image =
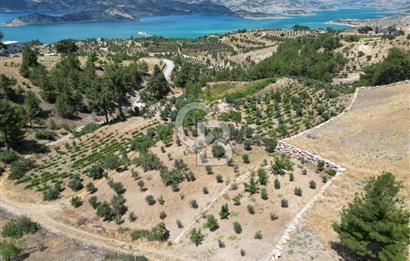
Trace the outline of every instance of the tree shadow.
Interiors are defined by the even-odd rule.
[[[374,259],[367,257],[363,257],[359,256],[349,249],[341,242],[331,242],[331,248],[335,251],[336,251],[339,256],[345,261],[376,261],[376,259]]]

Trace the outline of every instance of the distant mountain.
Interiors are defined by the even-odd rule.
[[[133,20],[138,20],[138,17],[133,16],[124,11],[120,9],[114,8],[109,8],[99,11],[85,11],[69,13],[69,14],[61,16],[53,16],[41,14],[36,13],[31,15],[17,17],[7,23],[9,25],[39,24],[61,23],[70,22],[98,21],[110,21]]]
[[[56,12],[67,13],[67,9],[74,13],[88,11],[96,12],[113,8],[118,8],[133,16],[169,15],[174,14],[208,13],[219,14],[247,16],[266,16],[309,13],[321,9],[328,9],[342,6],[345,7],[366,7],[389,8],[404,11],[409,9],[409,0],[303,0],[0,0],[0,9],[8,11],[28,11],[41,13]]]

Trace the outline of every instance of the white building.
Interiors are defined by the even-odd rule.
[[[1,53],[6,54],[13,54],[18,53],[22,51],[22,46],[20,42],[16,41],[4,41],[3,43],[2,41],[3,47],[1,50]]]

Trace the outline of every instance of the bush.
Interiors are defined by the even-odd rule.
[[[222,204],[221,211],[219,213],[221,219],[228,219],[228,218],[230,214],[228,206],[228,204],[224,204],[223,206]]]
[[[58,134],[53,131],[50,131],[45,130],[41,131],[37,131],[35,134],[35,138],[38,139],[43,140],[47,140],[52,141],[56,139],[57,135]]]
[[[322,170],[323,172],[324,168],[325,162],[323,161],[319,161],[317,165],[317,171],[321,172]]]
[[[155,205],[156,201],[154,197],[155,196],[149,195],[148,194],[145,198],[145,200],[148,204],[148,205],[152,206]]]
[[[132,232],[130,236],[132,240],[137,240],[141,238],[146,238],[150,241],[156,241],[163,242],[169,239],[169,232],[166,227],[164,223],[160,223],[154,227],[150,230],[136,230]]]
[[[266,138],[264,139],[263,140],[265,146],[265,150],[269,153],[273,153],[275,151],[277,144],[275,139]]]
[[[91,205],[93,209],[96,209],[97,208],[99,204],[97,200],[97,197],[95,196],[91,196],[93,197],[90,197],[88,201],[90,205]]]
[[[160,170],[160,175],[163,182],[166,186],[176,186],[180,183],[185,179],[185,177],[184,173],[179,170],[175,169],[170,171],[168,169],[164,168]]]
[[[104,201],[97,205],[96,212],[97,216],[103,218],[103,221],[112,221],[115,216],[114,210],[111,207],[108,202]]]
[[[93,132],[102,126],[96,123],[88,123],[88,124],[84,126],[81,130],[77,132],[73,132],[74,137],[76,137],[77,138],[82,136]]]
[[[24,175],[34,167],[35,163],[34,161],[29,159],[25,159],[21,158],[11,163],[10,174],[10,179],[14,180],[22,178]]]
[[[166,211],[161,211],[159,216],[161,220],[164,220],[167,216],[168,215],[164,212]]]
[[[297,196],[301,197],[303,193],[302,189],[300,187],[296,187],[294,190],[294,194]]]
[[[198,204],[196,200],[191,200],[190,203],[190,207],[194,209],[197,209],[198,208]]]
[[[261,198],[264,200],[268,200],[269,197],[267,192],[265,188],[264,187],[261,191]]]
[[[257,231],[255,234],[254,238],[260,240],[263,238],[262,233],[261,231]]]
[[[213,232],[214,231],[218,229],[219,227],[219,226],[216,219],[213,215],[209,215],[207,218],[207,222],[205,226]]]
[[[0,151],[0,162],[2,162],[6,164],[10,164],[14,162],[15,161],[19,160],[20,158],[16,153],[10,150],[11,151]]]
[[[205,168],[208,175],[209,175],[213,174],[213,171],[211,166],[207,165]]]
[[[89,193],[94,194],[98,190],[92,182],[90,182],[86,185],[86,189]]]
[[[58,199],[60,195],[61,189],[60,185],[59,184],[55,184],[53,188],[50,188],[44,191],[43,192],[43,200],[45,200],[49,201]]]
[[[76,208],[80,207],[83,203],[80,197],[76,196],[74,196],[70,201],[71,205],[75,208]]]
[[[89,177],[95,180],[103,178],[104,174],[104,168],[100,165],[93,165],[90,169],[87,175]]]
[[[159,170],[161,169],[163,165],[161,161],[157,156],[150,152],[146,152],[148,153],[143,153],[140,157],[135,160],[135,163],[139,166],[141,166],[144,170],[145,171]]]
[[[252,150],[252,141],[248,140],[247,139],[244,143],[244,149],[248,151]]]
[[[289,175],[289,181],[293,182],[294,180],[294,175],[295,174],[291,173]]]
[[[225,243],[222,241],[218,239],[218,244],[219,248],[225,248]]]
[[[278,217],[273,211],[270,215],[271,220],[273,221],[278,219]]]
[[[203,187],[203,189],[202,190],[204,194],[209,194],[209,192],[207,188],[208,187]]]
[[[309,187],[312,189],[316,189],[316,182],[312,180],[309,182]]]
[[[274,181],[274,188],[278,190],[282,187],[281,186],[280,181],[276,178]]]
[[[190,239],[193,244],[197,247],[198,246],[202,243],[204,239],[204,235],[201,232],[201,231],[195,228],[190,231]]]
[[[288,201],[286,199],[282,199],[281,202],[281,207],[284,208],[288,208]]]
[[[20,238],[24,235],[29,234],[33,234],[40,230],[41,227],[39,223],[34,222],[29,218],[25,216],[22,217],[17,219],[14,219],[5,224],[0,234],[4,237]]]
[[[183,225],[181,221],[179,220],[176,221],[177,226],[179,229],[183,228]]]
[[[119,195],[124,194],[126,190],[121,182],[114,182],[111,178],[108,183],[108,184],[114,191],[117,195]]]
[[[332,176],[332,177],[336,175],[337,173],[336,169],[332,168],[331,168],[327,170],[327,174],[330,176]]]
[[[76,175],[70,179],[68,183],[68,187],[69,187],[75,192],[79,191],[83,189],[83,186],[82,181],[79,175]]]
[[[248,213],[252,215],[255,214],[255,210],[253,206],[252,205],[248,205],[247,207]]]
[[[240,250],[240,255],[243,256],[247,255],[246,254],[246,251],[243,249]]]
[[[266,186],[268,181],[268,175],[267,175],[265,170],[263,169],[259,169],[257,173],[258,177],[258,181],[260,185]]]
[[[225,150],[222,146],[218,145],[213,145],[212,148],[212,153],[215,158],[223,158],[225,155]]]
[[[103,160],[102,167],[105,169],[117,170],[121,165],[120,158],[116,155],[109,155]]]
[[[234,230],[237,234],[241,234],[242,232],[242,227],[240,223],[236,221],[234,223],[233,221],[233,226]]]
[[[249,155],[247,154],[243,154],[242,157],[243,161],[245,164],[249,164],[250,162]]]
[[[217,183],[223,183],[223,177],[221,175],[217,175],[216,178]]]
[[[4,241],[0,243],[0,255],[2,258],[2,260],[15,260],[13,259],[18,257],[23,250],[22,247],[17,244],[13,242]]]

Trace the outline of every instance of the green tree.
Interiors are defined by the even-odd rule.
[[[23,48],[22,57],[22,61],[20,69],[20,74],[24,77],[28,77],[30,74],[30,69],[39,65],[38,62],[38,51],[30,46],[31,45],[27,45]]]
[[[39,116],[39,115],[41,112],[40,102],[39,100],[32,91],[28,91],[24,99],[24,108],[27,119],[29,121],[30,125],[31,128],[32,126],[32,120]]]
[[[23,249],[19,246],[12,242],[5,241],[0,243],[0,257],[1,255],[3,259],[8,261],[12,260],[12,258],[16,257],[21,253]]]
[[[170,88],[168,83],[165,77],[160,68],[156,65],[154,68],[154,71],[147,83],[147,87],[146,88],[147,92],[157,100],[159,100],[167,96],[170,91]]]
[[[198,246],[203,242],[204,238],[204,236],[199,229],[197,229],[195,228],[190,231],[190,239],[193,244],[197,247]]]
[[[7,146],[7,150],[19,143],[23,139],[25,132],[23,128],[25,124],[25,120],[22,116],[22,112],[12,105],[7,101],[1,98],[0,103],[0,130],[4,138],[4,140]]]
[[[213,215],[209,215],[207,218],[207,220],[206,227],[211,230],[209,231],[214,231],[218,229],[219,227],[217,220]]]
[[[341,222],[333,224],[333,228],[339,235],[341,240],[346,247],[365,259],[386,261],[390,260],[401,261],[407,260],[408,254],[407,250],[410,243],[410,230],[409,226],[410,212],[402,207],[398,205],[399,200],[398,196],[400,189],[400,184],[391,173],[385,172],[383,174],[369,181],[361,195],[356,195],[355,199],[343,211],[341,217]]]
[[[219,213],[221,219],[227,219],[229,217],[230,213],[228,208],[228,204],[224,204],[224,206],[223,204]]]
[[[55,43],[54,46],[55,49],[58,53],[67,54],[75,53],[78,49],[75,40],[67,39],[63,39],[65,40],[61,40]]]
[[[7,76],[3,74],[1,74],[0,77],[0,98],[6,98],[10,99],[14,97],[15,92],[13,88],[16,84],[17,83],[15,79]]]

